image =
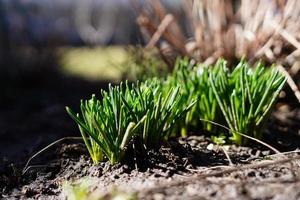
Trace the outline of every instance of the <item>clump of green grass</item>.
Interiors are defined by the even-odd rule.
[[[232,135],[231,139],[235,144],[243,145],[247,143],[247,138],[243,137],[238,133],[243,133],[247,135],[258,139],[262,139],[262,130],[264,123],[268,118],[269,113],[286,81],[285,77],[279,73],[277,69],[273,67],[266,68],[259,62],[255,68],[252,68],[243,60],[236,66],[232,72],[230,72],[226,65],[226,61],[220,60],[215,66],[215,70],[210,72],[209,80],[216,99],[228,126],[231,130]]]
[[[94,163],[97,163],[103,160],[104,156],[108,158],[111,163],[115,164],[121,161],[125,153],[127,146],[136,133],[136,130],[142,125],[144,118],[142,118],[138,121],[130,116],[130,110],[125,106],[126,100],[124,97],[129,90],[127,85],[120,84],[120,86],[113,87],[110,84],[108,92],[101,90],[102,101],[98,100],[94,95],[90,100],[81,101],[80,110],[82,114],[75,114],[70,108],[66,108],[69,114],[78,125],[83,139],[91,156]]]
[[[181,110],[176,109],[182,97],[179,93],[179,87],[171,88],[165,96],[161,90],[161,84],[153,78],[152,82],[146,82],[129,85],[128,83],[113,87],[110,84],[108,92],[101,90],[102,101],[98,100],[94,95],[90,100],[81,101],[80,110],[81,114],[75,114],[70,108],[66,108],[68,113],[78,125],[82,136],[85,143],[94,163],[102,161],[106,156],[113,165],[121,161],[125,153],[128,146],[134,137],[139,138],[140,144],[146,149],[159,147],[161,143],[169,138],[174,125],[180,118],[192,105]]]
[[[168,77],[164,84],[165,88],[175,87],[177,85],[181,85],[181,92],[183,97],[181,105],[184,106],[189,104],[193,101],[197,100],[193,107],[189,110],[179,124],[179,128],[182,136],[186,136],[188,131],[192,129],[199,131],[200,126],[202,130],[211,132],[214,131],[212,124],[206,121],[216,121],[221,123],[223,119],[220,115],[221,113],[219,108],[211,86],[209,80],[209,74],[214,72],[214,67],[194,64],[189,60],[185,58],[186,59],[178,59],[173,74]]]
[[[182,104],[183,96],[180,92],[180,87],[178,86],[171,87],[163,92],[162,89],[163,85],[161,83],[158,79],[152,79],[139,84],[138,83],[138,87],[133,87],[132,91],[128,97],[128,103],[130,103],[126,105],[131,112],[132,117],[138,120],[142,117],[145,117],[142,128],[140,136],[143,144],[146,149],[159,147],[163,141],[167,140],[171,137],[173,129],[175,125],[181,118],[184,114],[188,112],[195,102],[189,102],[189,104],[184,105]]]
[[[224,140],[224,130],[218,129],[212,122],[225,126],[231,129],[232,136],[231,138],[234,143],[242,145],[247,143],[247,139],[238,133],[244,133],[249,136],[262,139],[262,129],[265,121],[267,121],[269,113],[285,83],[285,78],[273,67],[265,68],[260,62],[255,68],[251,67],[243,60],[231,71],[227,66],[226,61],[221,58],[214,66],[208,66],[193,64],[189,59],[179,59],[176,64],[174,72],[168,77],[164,83],[165,88],[174,87],[181,84],[182,102],[178,107],[189,104],[194,99],[198,100],[181,121],[177,125],[180,130],[182,136],[186,135],[188,131],[193,130],[200,132],[201,129],[212,134],[212,138],[218,138],[220,134]]]

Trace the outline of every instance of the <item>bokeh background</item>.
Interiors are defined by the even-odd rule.
[[[87,0],[85,1],[77,0],[0,0],[0,54],[1,72],[2,78],[9,78],[18,79],[17,74],[29,75],[35,70],[41,70],[52,65],[59,64],[59,68],[69,73],[94,79],[119,79],[117,70],[112,69],[114,64],[118,64],[124,60],[126,56],[126,50],[123,49],[124,45],[142,44],[143,42],[136,20],[140,8],[145,6],[144,0]],[[181,7],[181,1],[177,0],[164,0],[163,3],[168,9],[178,13],[182,12]],[[29,74],[23,74],[29,72]]]
[[[109,82],[116,82],[122,79],[126,72],[129,55],[128,45],[144,45],[136,20],[140,9],[145,6],[145,2],[141,0],[27,0],[0,0],[0,159],[0,168],[10,164],[27,160],[28,156],[52,142],[66,136],[79,136],[78,131],[65,112],[65,106],[78,107],[80,99],[90,97],[93,93],[97,94],[101,89],[105,89]],[[163,0],[163,4],[171,11],[182,14],[181,6],[182,2],[178,0]]]

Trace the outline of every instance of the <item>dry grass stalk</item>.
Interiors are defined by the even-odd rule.
[[[250,1],[246,0],[237,1],[233,0],[194,0],[182,1],[181,5],[185,12],[184,19],[167,12],[160,0],[147,1],[148,7],[143,8],[138,19],[138,23],[145,37],[146,42],[150,42],[148,46],[155,46],[159,49],[162,56],[167,62],[172,69],[174,61],[177,56],[187,56],[192,58],[199,62],[210,64],[214,63],[220,56],[232,62],[245,56],[252,62],[254,62],[261,59],[268,63],[275,62],[281,65],[289,68],[294,65],[299,66],[300,50],[300,0],[272,0],[266,1],[254,0]],[[182,22],[189,25],[190,35],[185,33],[184,28],[179,27]],[[162,28],[161,27],[166,16],[173,20]]]

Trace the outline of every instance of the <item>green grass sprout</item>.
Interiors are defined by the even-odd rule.
[[[142,118],[138,121],[132,118],[129,111],[124,104],[124,99],[121,97],[125,95],[126,89],[122,83],[120,86],[112,87],[110,84],[108,92],[101,90],[102,97],[102,101],[97,100],[94,94],[90,100],[82,101],[80,106],[81,110],[81,115],[74,113],[68,106],[66,109],[69,114],[78,125],[82,136],[93,161],[95,164],[103,160],[103,155],[105,155],[110,161],[113,164],[120,162],[126,150],[127,146],[135,134],[138,127],[142,125],[144,118]]]
[[[150,148],[156,148],[160,146],[163,141],[167,140],[171,137],[173,129],[175,125],[190,109],[195,103],[195,101],[187,105],[182,106],[181,104],[183,96],[180,92],[180,86],[171,87],[163,93],[162,89],[162,85],[158,79],[152,79],[139,84],[138,83],[138,87],[133,88],[133,93],[130,97],[128,102],[132,102],[136,101],[135,103],[131,103],[131,105],[127,105],[129,110],[132,110],[132,115],[138,118],[139,120],[142,116],[146,116],[143,124],[143,128],[141,136],[145,147],[149,149]]]
[[[102,101],[96,99],[94,94],[90,100],[81,101],[80,110],[80,114],[74,113],[70,108],[66,107],[67,112],[78,125],[83,139],[92,159],[95,164],[107,157],[112,164],[116,164],[122,160],[128,146],[134,137],[140,138],[140,145],[146,149],[156,148],[160,146],[164,140],[168,140],[171,135],[172,130],[177,121],[194,105],[193,101],[190,105],[179,110],[178,105],[182,97],[179,87],[171,88],[166,95],[163,94],[160,82],[156,79],[151,79],[153,80],[135,84],[122,83],[118,86],[113,87],[110,84],[108,92],[101,90]]]
[[[199,65],[193,64],[190,60],[186,59],[178,59],[173,74],[169,76],[165,82],[165,87],[167,88],[174,87],[178,85],[181,85],[182,100],[181,105],[183,107],[189,104],[193,101],[198,100],[195,104],[186,114],[183,120],[178,124],[180,130],[181,136],[186,136],[188,131],[191,129],[196,129],[198,132],[201,125],[204,131],[214,131],[212,124],[205,121],[201,121],[200,119],[204,119],[210,121],[216,121],[220,122],[223,120],[222,116],[220,117],[221,112],[219,108],[211,86],[210,87],[209,77],[210,71],[214,71],[214,67],[210,66]]]
[[[229,71],[224,60],[219,60],[215,67],[215,71],[210,73],[210,77],[209,80],[219,105],[227,124],[230,129],[240,132],[245,133],[250,136],[258,139],[262,139],[262,129],[269,113],[286,81],[285,77],[277,71],[275,67],[266,68],[260,63],[257,64],[256,68],[251,68],[243,59],[232,72]],[[247,144],[247,139],[238,134],[233,131],[231,140],[232,139],[234,143],[241,145]]]

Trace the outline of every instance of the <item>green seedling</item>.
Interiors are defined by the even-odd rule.
[[[152,79],[145,82],[138,84],[138,87],[133,88],[133,92],[128,97],[128,105],[126,104],[129,110],[131,110],[132,117],[138,120],[145,115],[145,118],[141,132],[141,136],[143,143],[146,148],[156,148],[160,146],[163,141],[168,140],[171,135],[173,129],[175,124],[188,112],[195,102],[190,102],[190,104],[186,106],[180,105],[183,96],[181,95],[179,86],[169,88],[164,94],[162,91],[162,86],[158,79]]]
[[[83,139],[94,163],[98,163],[107,157],[112,164],[116,164],[122,160],[128,146],[134,137],[140,138],[140,146],[145,147],[146,149],[159,147],[164,140],[168,140],[175,124],[193,105],[192,104],[179,110],[178,105],[182,97],[179,91],[179,87],[172,88],[164,95],[162,92],[161,84],[158,80],[154,79],[153,80],[130,85],[126,83],[116,87],[109,86],[109,92],[101,91],[102,101],[98,100],[93,95],[91,100],[81,101],[81,114],[75,114],[70,108],[66,108],[68,113],[78,125]]]
[[[234,143],[241,145],[247,144],[247,138],[242,137],[238,132],[247,134],[247,135],[258,139],[262,138],[262,130],[264,123],[268,118],[269,113],[286,81],[285,77],[278,72],[275,67],[265,68],[260,62],[255,68],[251,68],[243,59],[232,72],[229,71],[224,60],[219,60],[215,67],[216,69],[210,73],[209,80],[214,93],[227,124],[231,130],[232,137],[231,138]]]
[[[101,90],[102,101],[97,100],[94,95],[90,100],[82,101],[80,106],[81,110],[81,114],[75,114],[70,108],[66,108],[69,114],[78,125],[84,141],[94,163],[97,163],[104,160],[103,159],[104,154],[113,165],[121,161],[125,153],[127,147],[136,133],[136,131],[142,124],[145,119],[145,117],[137,121],[131,117],[130,112],[125,105],[126,98],[125,100],[123,97],[128,89],[122,84],[113,88],[110,84],[108,92]]]
[[[194,129],[199,130],[199,126],[203,128],[203,130],[211,132],[214,131],[212,124],[207,122],[208,121],[215,121],[222,122],[223,118],[218,115],[221,113],[219,108],[211,86],[210,87],[209,76],[210,71],[214,71],[214,68],[201,65],[197,65],[193,64],[187,59],[179,59],[176,63],[175,69],[172,75],[169,76],[165,82],[164,87],[168,88],[177,86],[181,84],[181,92],[183,97],[178,107],[184,107],[189,104],[193,101],[198,100],[191,109],[186,114],[182,121],[178,124],[180,127],[181,136],[186,136],[188,129]],[[201,121],[201,119],[205,119],[206,121]]]

